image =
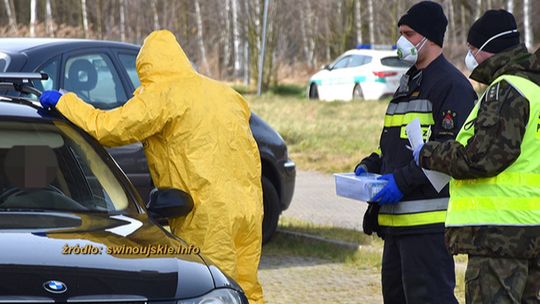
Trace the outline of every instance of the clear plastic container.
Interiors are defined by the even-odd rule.
[[[381,191],[388,181],[385,180],[378,180],[379,174],[369,173],[365,173],[357,177],[354,173],[335,173],[336,193],[339,197],[340,196],[362,201],[371,201],[376,194]]]

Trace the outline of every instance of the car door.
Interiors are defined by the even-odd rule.
[[[118,59],[114,50],[95,50],[68,54],[64,56],[61,74],[61,87],[75,93],[84,100],[99,109],[108,110],[121,106],[131,97],[133,90],[129,76]],[[151,189],[152,185],[148,167],[141,143],[107,149],[137,189],[145,201]]]
[[[343,77],[344,79],[343,88],[340,92],[340,99],[344,100],[348,100],[352,99],[353,95],[353,91],[356,84],[360,84],[361,85],[367,81],[374,77],[369,70],[364,66],[371,62],[372,58],[366,55],[352,55],[346,66],[343,70]]]
[[[339,58],[330,66],[328,71],[323,79],[321,79],[319,91],[319,95],[320,99],[325,100],[333,100],[340,99],[343,95],[342,91],[346,85],[346,74],[343,70],[346,68],[351,56],[344,56]]]

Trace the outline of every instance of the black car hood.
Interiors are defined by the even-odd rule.
[[[138,298],[151,300],[189,298],[199,296],[215,288],[210,271],[194,247],[188,245],[154,224],[144,215],[138,216],[95,214],[48,213],[30,212],[0,212],[0,300],[11,299],[10,296],[18,296],[53,299],[57,301],[108,298],[112,295],[134,300]],[[64,293],[54,293],[46,290],[44,284],[51,280],[60,281],[66,285],[67,289]],[[174,249],[184,254],[173,253]]]

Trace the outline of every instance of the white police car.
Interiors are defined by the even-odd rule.
[[[309,81],[307,91],[307,95],[310,99],[333,100],[376,100],[393,94],[399,86],[399,81],[402,75],[410,68],[409,64],[399,60],[395,50],[366,49],[366,46],[361,46],[357,49],[349,50],[340,56],[332,63],[323,67],[323,69],[312,76]]]

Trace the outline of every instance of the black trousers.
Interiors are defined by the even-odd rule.
[[[435,303],[439,304],[450,303],[458,303],[454,295],[455,281],[454,260],[447,250],[444,239],[444,233],[434,233],[430,234],[392,235],[385,235],[382,265],[382,280],[383,298],[385,304],[420,304]]]

